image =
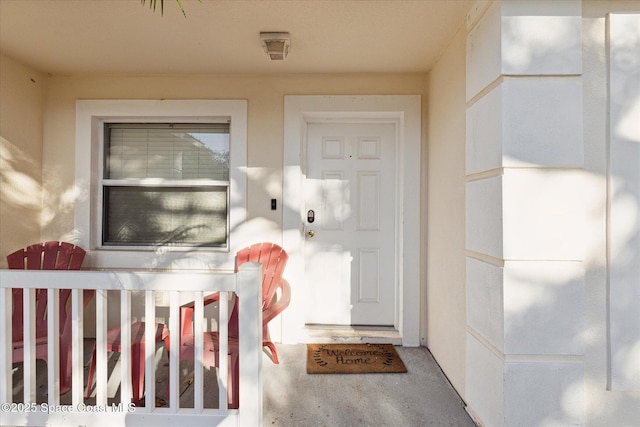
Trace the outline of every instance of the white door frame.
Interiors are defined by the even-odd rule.
[[[306,124],[316,122],[382,121],[397,123],[398,131],[397,162],[398,168],[397,197],[398,203],[397,220],[398,226],[396,247],[398,271],[397,309],[397,327],[404,346],[419,346],[420,318],[420,184],[420,106],[421,100],[419,95],[321,96],[295,96],[285,96],[284,134],[283,245],[290,256],[285,274],[292,287],[292,301],[288,309],[283,312],[282,339],[285,343],[307,342],[304,320],[305,298],[297,296],[304,292],[304,221],[303,167]]]

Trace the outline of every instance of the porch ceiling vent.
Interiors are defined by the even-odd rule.
[[[290,40],[288,32],[261,32],[260,35],[263,48],[270,58],[272,60],[285,60],[288,54],[290,47]]]

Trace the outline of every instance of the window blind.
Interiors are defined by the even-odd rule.
[[[227,234],[227,188],[153,188],[127,187],[105,187],[105,208],[107,220],[103,234],[106,244],[123,245],[213,246],[222,246],[226,244]]]
[[[121,124],[111,123],[105,127],[105,179],[135,179],[154,178],[178,180],[183,179],[196,179],[229,180],[229,153],[230,141],[228,124]]]

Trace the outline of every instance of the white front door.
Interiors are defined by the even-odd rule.
[[[291,285],[292,291],[291,305],[282,313],[282,340],[286,343],[316,342],[335,339],[331,328],[309,328],[309,323],[336,324],[328,313],[345,307],[342,323],[357,324],[365,321],[354,317],[361,305],[352,303],[351,291],[358,282],[370,284],[375,282],[362,275],[356,265],[373,264],[371,253],[366,252],[362,263],[355,250],[359,248],[387,251],[377,256],[378,269],[364,269],[364,274],[377,273],[376,281],[380,281],[380,296],[374,300],[392,301],[393,315],[385,320],[377,304],[366,303],[374,307],[373,324],[392,325],[401,338],[402,345],[417,346],[421,343],[420,330],[425,326],[420,320],[421,302],[427,290],[421,290],[421,186],[421,132],[420,111],[421,99],[419,95],[286,95],[284,107],[283,232],[283,246],[290,256],[284,275]],[[327,251],[318,249],[324,229],[314,229],[307,223],[306,192],[308,169],[308,146],[309,127],[318,124],[320,128],[337,129],[347,123],[360,123],[362,127],[382,125],[395,129],[392,139],[395,145],[390,162],[395,172],[388,180],[381,171],[379,182],[361,173],[360,185],[380,185],[393,183],[391,191],[381,190],[377,205],[380,209],[381,230],[389,228],[386,221],[390,216],[382,211],[393,206],[394,212],[393,235],[381,238],[386,242],[381,246],[354,246],[353,239],[340,239],[336,245],[348,246],[340,252],[349,254],[349,258],[341,258],[338,263],[332,262],[321,273],[341,267],[350,274],[343,273],[339,277],[350,277],[348,291],[336,291],[332,281],[307,277],[314,274],[308,261],[313,257],[325,257]],[[357,212],[366,211],[358,206],[357,195],[350,186],[348,210],[357,219]],[[390,297],[382,294],[392,287],[382,286],[382,275],[393,271],[395,289]],[[387,158],[383,142],[379,163],[384,169]],[[371,148],[375,144],[363,143],[364,153],[375,153]],[[370,287],[363,290],[364,300],[371,300]],[[305,237],[310,228],[317,233],[311,238]],[[341,300],[330,293],[336,293],[348,296]],[[377,136],[375,132],[366,132],[365,137]],[[371,198],[362,198],[362,204],[370,203]],[[316,228],[322,219],[317,211]],[[331,131],[326,136],[341,136]],[[353,174],[352,168],[343,168]],[[364,171],[374,171],[377,166]],[[332,188],[329,180],[327,190]]]
[[[307,124],[306,153],[306,177],[303,182],[305,201],[305,238],[304,247],[305,279],[308,291],[305,324],[344,325],[378,325],[391,326],[395,325],[397,280],[396,251],[396,162],[397,130],[394,122],[370,122],[366,123],[311,123]]]

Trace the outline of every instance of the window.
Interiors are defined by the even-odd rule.
[[[89,250],[89,266],[98,268],[234,269],[233,253],[243,245],[242,230],[246,220],[247,100],[108,100],[80,100],[76,101],[75,189],[75,213],[74,242]]]
[[[228,235],[229,166],[230,152],[229,124],[146,123],[105,123],[104,132],[102,182],[102,246],[169,246],[226,247]]]

